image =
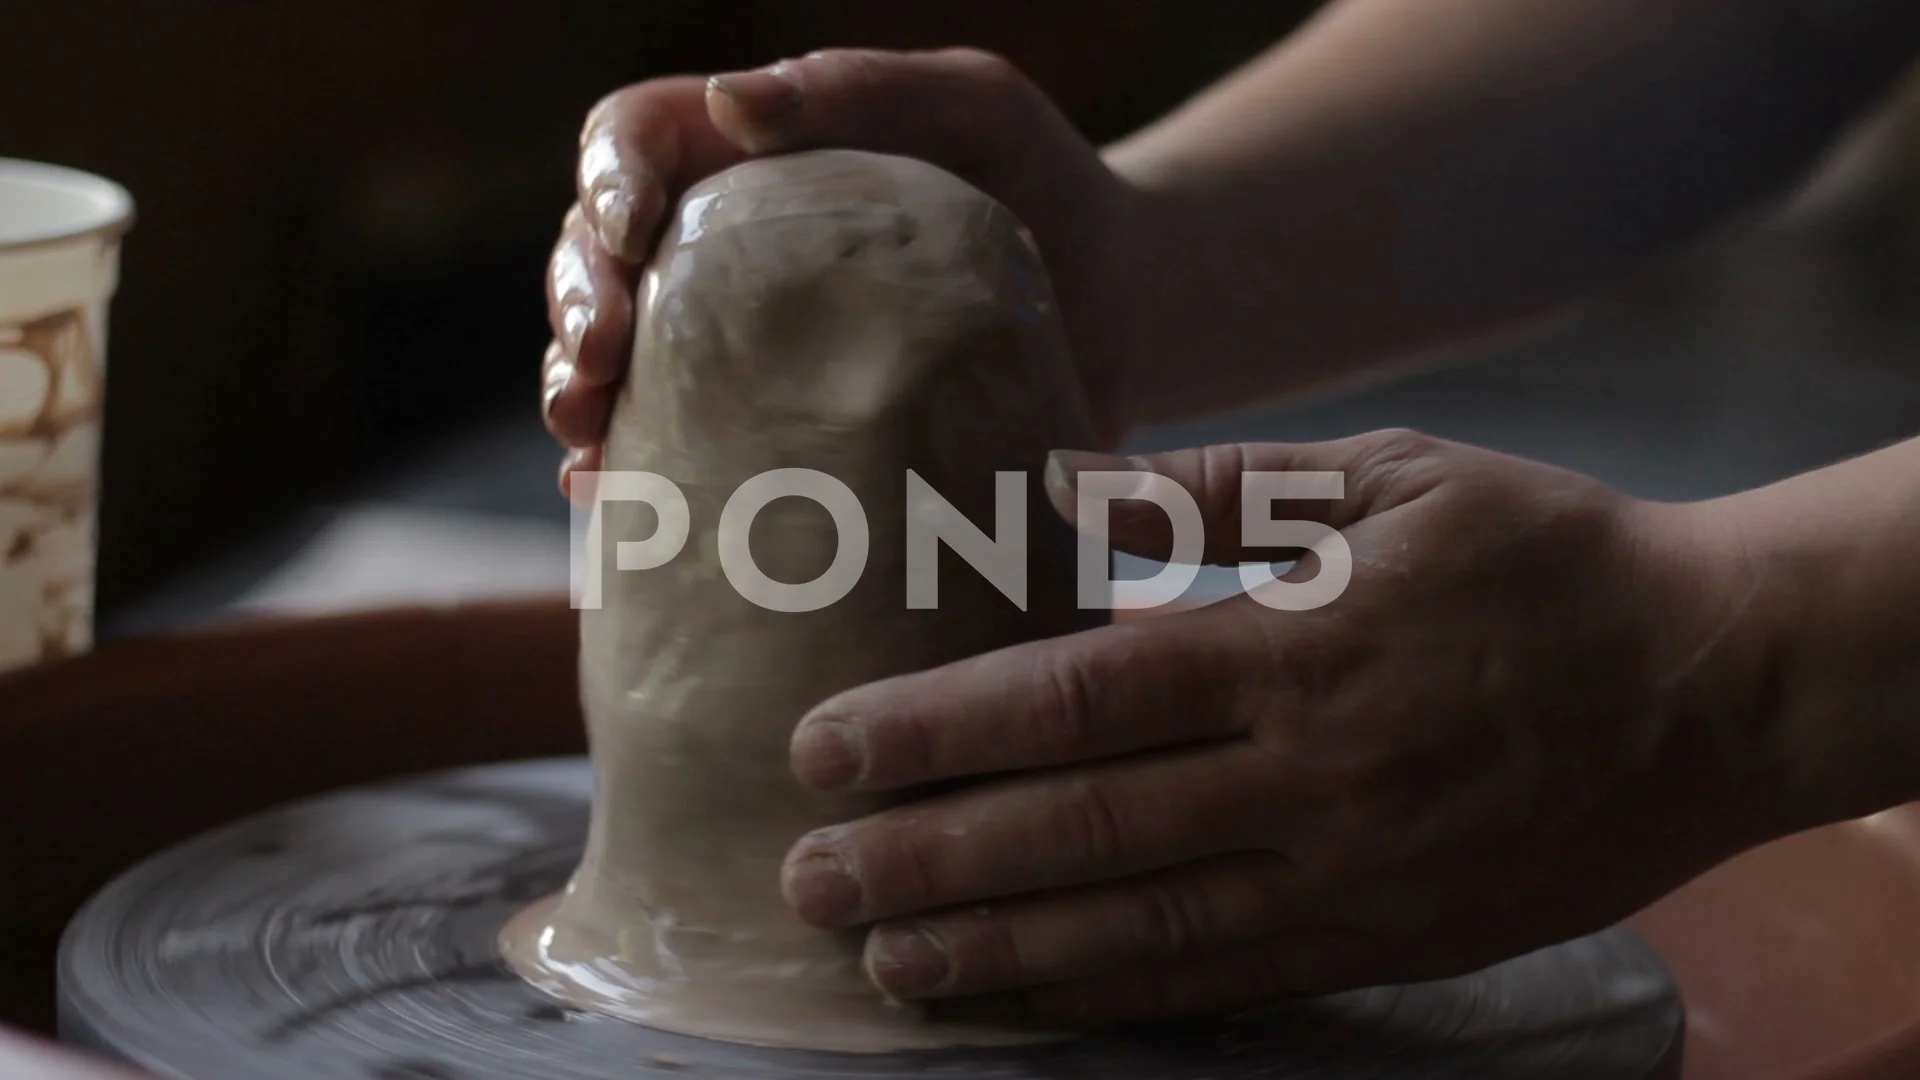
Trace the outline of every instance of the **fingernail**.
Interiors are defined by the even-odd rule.
[[[951,958],[944,943],[934,931],[922,925],[880,926],[868,936],[866,964],[869,978],[885,992],[901,998],[910,998],[934,993],[944,988],[952,972]]]
[[[563,310],[561,320],[567,355],[577,358],[585,334],[591,326],[593,319],[593,311],[590,305],[583,303],[568,304]]]
[[[863,898],[861,887],[844,860],[837,852],[827,849],[814,851],[787,866],[783,888],[784,895],[803,920],[812,925],[826,927],[848,925],[859,921]]]
[[[856,726],[841,720],[824,718],[804,721],[795,732],[790,748],[791,762],[797,776],[810,786],[827,791],[838,791],[853,786],[864,776],[867,762],[864,732]]]
[[[763,124],[780,120],[797,111],[802,103],[800,87],[784,74],[784,67],[777,65],[772,68],[718,75],[709,79],[709,86],[729,99],[744,119],[752,123]]]
[[[1088,472],[1119,472],[1136,474],[1131,486],[1108,496],[1114,499],[1127,499],[1135,497],[1145,490],[1152,472],[1145,459],[1085,451],[1060,449],[1050,452],[1043,475],[1043,482],[1050,494],[1071,503],[1077,494],[1079,475]]]
[[[619,257],[627,256],[635,200],[632,194],[619,186],[606,187],[593,195],[592,202],[595,213],[596,237],[603,248]]]

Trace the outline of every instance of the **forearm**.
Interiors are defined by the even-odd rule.
[[[1920,797],[1920,543],[1920,438],[1756,491],[1690,507],[1706,542],[1700,550],[1721,553],[1743,565],[1730,586],[1742,592],[1728,608],[1740,612],[1725,651],[1744,659],[1730,669],[1743,671],[1742,687],[1728,691],[1726,700],[1753,703],[1749,717],[1772,749],[1784,800],[1811,807],[1806,825],[1866,814]]]
[[[1817,23],[1788,0],[1638,2],[1604,0],[1350,0],[1168,119],[1108,151],[1109,161],[1143,191],[1146,247],[1137,288],[1146,298],[1132,378],[1140,421],[1163,421],[1304,389],[1431,347],[1546,312],[1575,299],[1790,183],[1897,75],[1920,35],[1910,0],[1848,0],[1820,5]]]

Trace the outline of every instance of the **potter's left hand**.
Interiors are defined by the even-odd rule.
[[[1761,721],[1760,643],[1746,629],[1752,595],[1737,537],[1697,507],[1643,503],[1578,474],[1413,434],[1379,433],[1321,445],[1220,446],[1132,460],[1061,454],[1048,480],[1055,504],[1071,518],[1072,472],[1146,466],[1192,491],[1208,524],[1207,562],[1239,563],[1241,471],[1343,470],[1345,499],[1276,506],[1275,518],[1318,518],[1347,537],[1355,569],[1346,593],[1316,611],[1275,611],[1248,597],[1021,647],[845,692],[809,713],[794,737],[795,772],[817,789],[889,791],[944,781],[944,793],[802,839],[786,865],[785,892],[805,920],[825,928],[873,924],[866,960],[875,982],[902,999],[1017,992],[1025,1009],[1087,1020],[1219,1011],[1366,985],[1452,976],[1611,924],[1738,850],[1820,819],[1803,769],[1789,781],[1787,762],[1822,761],[1820,750],[1788,746]],[[1170,552],[1170,531],[1157,508],[1113,503],[1114,546],[1150,557]]]

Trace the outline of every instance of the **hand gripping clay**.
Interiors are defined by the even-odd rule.
[[[1032,1037],[1025,1033],[931,1021],[882,997],[860,969],[860,935],[823,932],[801,923],[779,894],[781,861],[802,834],[876,810],[875,800],[815,794],[790,774],[788,744],[802,713],[837,691],[1090,625],[1106,617],[1076,604],[1073,535],[1046,504],[1039,479],[1049,449],[1094,447],[1095,437],[1034,243],[1007,209],[958,178],[920,161],[831,150],[746,163],[689,190],[639,288],[633,365],[612,417],[604,470],[665,476],[685,495],[688,538],[676,558],[649,570],[617,570],[612,544],[645,540],[672,523],[649,502],[603,500],[595,553],[602,567],[600,607],[582,611],[581,679],[597,785],[586,855],[567,890],[509,927],[502,945],[517,970],[570,1002],[669,1030],[769,1045],[884,1051]],[[937,558],[937,608],[909,607],[908,517],[934,520],[941,500],[1025,558],[1023,606],[942,543]],[[996,505],[997,473],[1017,473],[1024,490]]]
[[[652,569],[617,570],[612,544],[679,533],[679,517],[636,501],[606,502],[599,539],[600,606],[582,612],[581,675],[592,746],[592,797],[580,762],[526,762],[423,776],[286,805],[182,843],[122,875],[74,918],[60,951],[61,1030],[68,1039],[173,1076],[323,1080],[736,1077],[1101,1077],[1119,1080],[1380,1080],[1410,1078],[1645,1080],[1678,1076],[1683,1014],[1674,984],[1653,954],[1621,929],[1580,939],[1461,978],[1292,1003],[1171,1033],[1130,1031],[1025,1046],[1050,1034],[920,1013],[885,1002],[859,971],[858,938],[805,927],[780,899],[779,868],[790,845],[810,829],[858,817],[878,803],[811,794],[788,773],[788,738],[808,707],[844,688],[1100,621],[1075,605],[1074,539],[1042,501],[1037,474],[1047,450],[1093,443],[1035,250],[1005,209],[951,176],[912,161],[826,152],[744,165],[691,190],[643,281],[634,367],[612,420],[608,467],[666,477],[686,496],[686,544]],[[909,468],[988,536],[1028,538],[1025,610],[950,551],[939,552],[938,609],[909,608],[906,520],[940,506],[907,493]],[[775,469],[814,470],[854,496],[859,511],[839,526],[820,504],[788,496],[754,509],[742,484]],[[314,745],[382,745],[377,709],[349,714]],[[471,611],[417,637],[472,660]],[[1025,476],[1025,522],[996,505],[996,471]],[[778,587],[823,575],[833,602],[811,608]],[[772,582],[746,583],[774,609],[742,596],[743,546]],[[865,558],[828,571],[864,522]],[[470,678],[447,703],[458,714],[474,686]],[[525,902],[569,879],[570,886],[530,909]],[[235,692],[214,678],[207,700]],[[125,722],[145,723],[136,695]],[[89,665],[58,677],[98,679]]]

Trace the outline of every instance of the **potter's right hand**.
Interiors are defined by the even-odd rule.
[[[577,203],[568,213],[551,261],[546,292],[554,339],[543,362],[543,407],[549,428],[572,449],[561,474],[596,464],[615,389],[628,364],[638,271],[658,237],[663,217],[690,185],[751,156],[831,145],[921,158],[956,173],[1005,203],[1032,229],[1047,262],[1091,403],[1104,435],[1117,439],[1124,425],[1117,353],[1129,336],[1120,319],[1133,306],[1116,298],[1119,275],[1138,261],[1119,253],[1133,231],[1130,190],[1037,88],[1003,60],[975,50],[957,49],[915,53],[833,50],[751,71],[704,78],[668,77],[635,84],[604,99],[590,112],[581,136]]]
[[[1344,498],[1278,510],[1340,531],[1353,576],[1335,601],[1301,611],[1268,608],[1273,584],[1201,609],[1034,642],[848,690],[817,706],[794,732],[794,773],[817,790],[926,796],[802,838],[786,862],[782,889],[803,919],[824,929],[869,926],[868,971],[894,997],[934,999],[1002,994],[1052,1019],[1131,1020],[1259,1007],[1280,999],[1456,976],[1613,924],[1747,845],[1912,798],[1911,706],[1886,707],[1904,732],[1878,742],[1831,703],[1800,712],[1792,672],[1839,662],[1787,659],[1840,624],[1800,615],[1805,542],[1770,547],[1790,527],[1835,536],[1820,551],[1893,551],[1873,511],[1833,509],[1877,500],[1902,530],[1920,514],[1911,452],[1850,483],[1818,475],[1802,491],[1685,505],[1646,503],[1564,470],[1408,433],[1384,432],[1323,444],[1220,446],[1132,460],[1058,456],[1047,494],[1074,521],[1082,470],[1156,473],[1195,495],[1208,546],[1199,557],[1225,565],[1265,561],[1275,550],[1243,547],[1244,475],[1308,471],[1344,477]],[[1144,505],[1095,526],[1121,550],[1160,560],[1174,551],[1167,519]],[[1856,571],[1864,592],[1913,597],[1889,575]],[[1848,630],[1842,652],[1891,657]]]

